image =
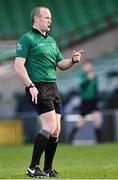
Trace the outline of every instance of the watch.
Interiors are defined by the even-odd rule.
[[[35,86],[32,82],[28,87],[28,89],[35,87]]]
[[[74,62],[73,56],[72,58],[72,62],[75,63],[79,63],[75,61]]]

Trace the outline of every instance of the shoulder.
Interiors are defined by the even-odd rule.
[[[87,76],[85,72],[81,71],[79,75],[81,76],[79,77],[86,77]]]
[[[48,35],[48,40],[49,40],[54,43],[57,44],[55,39],[53,37],[49,36]]]
[[[82,81],[82,82],[88,79],[87,76],[87,74],[82,71],[81,71],[79,75],[79,79],[83,80]]]
[[[55,49],[56,47],[57,52],[59,49],[58,44],[54,38],[50,36],[48,37],[50,42]]]
[[[16,50],[19,51],[20,49],[20,51],[24,49],[25,48],[26,49],[27,48],[28,49],[31,45],[32,44],[31,39],[31,33],[32,35],[31,31],[30,31],[26,33],[20,37],[16,44]]]
[[[19,41],[25,40],[23,41],[28,41],[32,39],[33,35],[32,31],[30,31],[22,35],[19,39]]]

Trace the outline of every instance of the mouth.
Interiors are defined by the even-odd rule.
[[[48,33],[51,32],[51,25],[48,25],[47,30]]]
[[[49,30],[51,27],[51,25],[48,25]]]

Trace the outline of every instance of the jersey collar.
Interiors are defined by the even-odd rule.
[[[41,35],[45,38],[49,37],[48,36],[48,34],[44,35],[38,30],[34,28],[32,28],[32,31]]]

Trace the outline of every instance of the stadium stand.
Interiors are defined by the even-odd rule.
[[[20,36],[27,31],[31,29],[30,14],[32,8],[39,5],[46,6],[50,8],[52,12],[53,16],[53,23],[52,34],[57,40],[60,48],[65,48],[78,43],[79,42],[91,37],[103,31],[111,28],[118,25],[118,0],[79,0],[65,0],[61,1],[57,0],[46,1],[40,0],[32,0],[34,1],[28,0],[25,1],[21,0],[1,0],[0,3],[1,28],[0,33],[0,40],[11,40],[16,39]],[[10,57],[12,58],[15,54],[15,47],[9,44],[6,48],[2,48],[1,45],[4,43],[0,41],[0,52],[1,53],[0,60],[4,60]]]
[[[65,0],[61,1],[57,0],[46,1],[40,0],[32,0],[34,1],[28,0],[25,1],[21,0],[1,0],[0,3],[1,25],[0,38],[5,39],[14,39],[20,36],[20,35],[28,30],[30,30],[31,26],[31,22],[29,20],[30,16],[30,12],[32,8],[38,5],[46,6],[50,8],[53,14],[53,23],[54,23],[52,31],[52,35],[58,39],[60,40],[58,44],[62,47],[64,47],[68,45],[74,41],[81,40],[85,38],[89,37],[99,32],[118,24],[118,1],[116,0],[72,0]]]

